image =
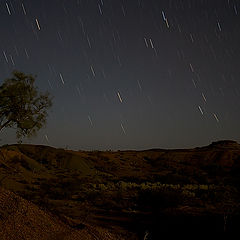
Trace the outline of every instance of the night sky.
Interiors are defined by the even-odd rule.
[[[231,139],[240,142],[240,1],[234,0],[167,0],[52,0],[10,0],[4,1],[0,0],[0,83],[11,75],[12,70],[18,70],[28,74],[37,75],[36,84],[42,92],[48,91],[54,96],[53,105],[50,111],[46,127],[39,132],[36,138],[25,139],[24,143],[41,144],[64,148],[89,150],[169,148],[188,148],[206,145],[221,139]],[[0,136],[2,140],[0,144],[16,143],[15,130],[5,129]]]

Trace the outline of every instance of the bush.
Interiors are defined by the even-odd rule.
[[[162,189],[158,189],[154,191],[153,192],[150,188],[145,190],[141,189],[138,193],[137,206],[142,210],[151,211],[155,211],[160,210],[166,208],[173,208],[178,206],[183,201],[183,197],[180,191],[181,190]]]

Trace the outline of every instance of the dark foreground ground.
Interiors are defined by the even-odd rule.
[[[192,231],[196,233],[211,232],[237,232],[240,224],[240,145],[233,141],[219,141],[202,148],[172,150],[156,149],[141,151],[73,151],[37,145],[16,145],[2,146],[0,154],[0,183],[3,188],[13,192],[44,210],[58,217],[58,219],[72,229],[82,229],[88,226],[96,226],[117,235],[121,239],[159,239],[162,232],[188,232]]]

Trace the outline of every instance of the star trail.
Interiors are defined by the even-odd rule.
[[[73,149],[136,149],[159,148],[188,148],[205,145],[217,140],[230,139],[240,142],[240,65],[240,2],[236,0],[220,0],[216,1],[198,0],[171,0],[167,1],[149,0],[50,0],[31,1],[27,0],[0,1],[0,83],[11,75],[12,70],[18,70],[28,74],[36,75],[36,84],[40,90],[50,92],[54,97],[53,106],[49,112],[46,127],[38,132],[37,137],[23,140],[27,143],[52,145],[58,147],[69,146]],[[14,130],[6,129],[0,134],[1,144],[16,142]]]

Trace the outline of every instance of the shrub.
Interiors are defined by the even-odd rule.
[[[137,205],[141,210],[152,211],[157,211],[161,209],[168,208],[177,207],[183,201],[183,197],[180,191],[181,190],[164,189],[160,189],[153,191],[150,189],[140,189],[138,193]]]

